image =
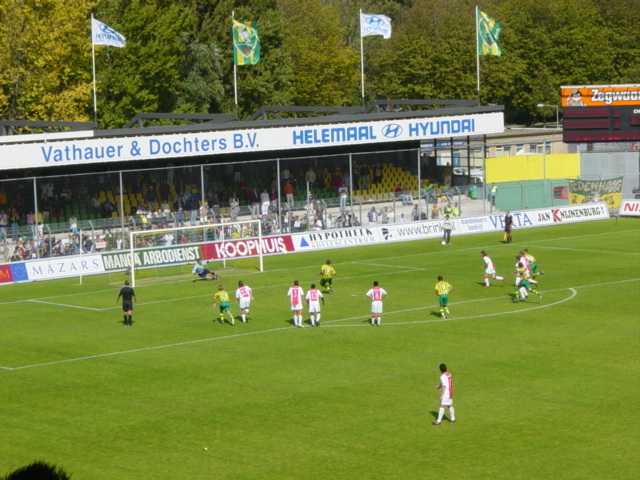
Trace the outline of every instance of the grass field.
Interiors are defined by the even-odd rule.
[[[232,292],[240,278],[255,290],[249,324],[220,325],[210,304],[216,282],[192,282],[190,277],[138,288],[133,328],[122,328],[121,308],[115,303],[118,290],[101,277],[15,285],[0,288],[0,374],[2,413],[0,417],[0,475],[40,458],[63,467],[76,479],[361,479],[636,479],[640,470],[640,223],[632,218],[514,231],[514,245],[503,245],[499,233],[452,238],[452,245],[442,246],[435,240],[391,244],[265,258],[265,273],[223,276],[220,281]],[[293,329],[286,291],[296,278],[306,290],[328,257],[337,270],[333,294],[327,296],[320,328]],[[511,303],[514,257],[521,248],[528,248],[547,275],[539,277],[543,298]],[[447,363],[454,379],[457,423],[431,426],[438,407],[438,364]],[[388,291],[381,328],[368,325],[369,301],[364,295],[375,279]],[[451,319],[440,320],[433,285],[441,274],[455,287],[450,297]],[[482,249],[486,250],[509,282],[483,289]]]

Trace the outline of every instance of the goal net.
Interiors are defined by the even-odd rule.
[[[129,272],[132,286],[143,281],[149,283],[170,277],[191,276],[195,279],[200,278],[192,274],[196,261],[201,260],[204,267],[212,272],[233,271],[263,271],[263,240],[260,220],[250,220],[239,222],[230,222],[151,230],[131,231],[129,235]]]

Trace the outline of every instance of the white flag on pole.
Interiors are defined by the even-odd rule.
[[[386,39],[390,39],[392,30],[391,23],[391,19],[385,15],[369,14],[360,14],[361,37],[372,35],[381,35]]]
[[[126,43],[125,37],[113,29],[92,17],[92,41],[94,45],[107,45],[117,47],[125,47]]]

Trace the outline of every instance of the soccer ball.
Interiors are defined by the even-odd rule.
[[[446,245],[446,243],[443,239],[441,242],[441,245]]]

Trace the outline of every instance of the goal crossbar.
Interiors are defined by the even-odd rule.
[[[248,220],[239,222],[229,222],[194,225],[186,225],[170,228],[147,230],[133,230],[129,232],[129,245],[131,285],[135,287],[137,273],[146,270],[160,269],[164,267],[193,264],[200,259],[210,262],[217,261],[226,269],[230,260],[237,261],[241,259],[253,259],[252,267],[263,272],[263,240],[260,220]]]

